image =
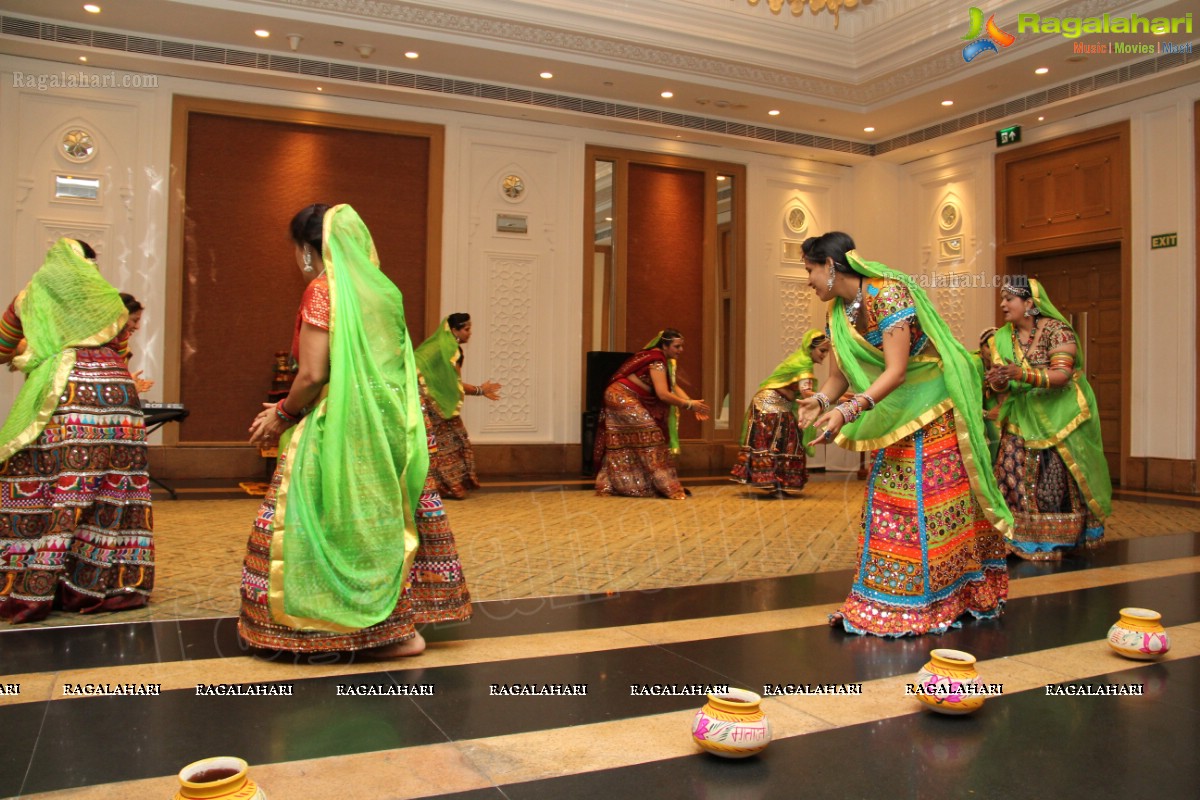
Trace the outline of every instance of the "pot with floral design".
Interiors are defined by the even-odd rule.
[[[770,743],[772,736],[771,726],[760,706],[762,698],[757,694],[743,689],[730,689],[719,694],[708,694],[708,701],[695,715],[692,726],[692,736],[697,745],[708,752],[727,758],[743,758],[761,752]]]
[[[923,666],[917,675],[915,689],[916,697],[929,708],[937,712],[950,715],[968,714],[980,708],[987,697],[975,666],[976,660],[973,655],[957,650],[941,648],[930,651],[930,661]]]
[[[1167,653],[1170,648],[1169,637],[1161,623],[1161,614],[1153,610],[1142,608],[1129,607],[1120,609],[1119,619],[1109,630],[1107,640],[1110,646],[1119,654],[1128,658],[1142,660],[1153,660]]]

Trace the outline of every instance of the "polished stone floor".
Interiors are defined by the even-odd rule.
[[[844,597],[852,574],[839,570],[686,586],[480,601],[470,623],[427,628],[427,654],[404,661],[262,659],[241,650],[231,616],[40,628],[0,627],[0,685],[20,690],[0,695],[0,796],[40,798],[170,798],[178,786],[172,775],[185,763],[210,755],[241,755],[271,800],[437,797],[468,798],[1000,798],[1197,797],[1200,767],[1200,532],[1184,532],[1125,539],[1056,564],[1010,563],[1012,586],[1007,612],[999,621],[971,622],[942,636],[894,640],[852,636],[826,626],[826,616]],[[634,684],[725,684],[761,691],[765,684],[862,684],[860,695],[794,695],[763,700],[776,738],[764,753],[741,762],[699,754],[688,733],[701,697],[633,696]],[[971,717],[942,717],[923,710],[903,689],[936,646],[974,653],[982,677],[1005,688]],[[1108,648],[1104,636],[1126,605],[1158,609],[1172,637],[1172,652],[1157,662],[1126,661]],[[585,684],[587,696],[493,696],[492,684]],[[87,684],[161,684],[159,696],[102,697],[68,695],[72,687]],[[231,697],[201,695],[197,684],[291,686],[291,696]],[[1047,695],[1046,687],[1068,684],[1141,686],[1142,696]],[[433,686],[426,696],[339,696],[339,685]],[[605,499],[650,508],[667,502]]]

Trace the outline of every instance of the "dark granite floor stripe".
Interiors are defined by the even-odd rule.
[[[962,718],[924,712],[778,740],[759,756],[735,762],[703,754],[498,787],[499,792],[479,791],[441,795],[439,800],[481,800],[503,796],[512,800],[608,800],[613,797],[694,798],[809,798],[838,800],[887,797],[899,800],[942,797],[964,798],[1090,800],[1101,797],[1195,798],[1200,784],[1200,764],[1195,748],[1200,728],[1200,659],[1191,657],[1071,682],[1075,685],[1143,684],[1144,697],[1046,696],[1044,688],[989,699],[980,711]]]
[[[844,599],[853,575],[848,570],[745,581],[599,595],[559,596],[478,603],[470,622],[425,626],[422,633],[432,642],[521,635],[731,615],[839,602]],[[28,629],[10,625],[0,630],[0,675],[226,657],[245,652],[238,639],[235,618],[111,624],[82,627]],[[1061,562],[1034,563],[1009,559],[1010,576],[1014,579],[1200,555],[1200,532],[1112,542],[1100,550],[1074,555]]]
[[[547,729],[695,708],[696,697],[632,697],[632,684],[728,684],[758,688],[765,683],[846,683],[916,672],[932,647],[958,647],[986,659],[1101,639],[1124,605],[1139,605],[1159,609],[1168,625],[1200,620],[1200,575],[1192,574],[1014,600],[1004,620],[968,623],[963,629],[939,637],[893,640],[853,636],[825,627],[726,637],[702,641],[437,668],[422,668],[417,661],[389,672],[297,680],[293,697],[213,698],[196,696],[194,690],[166,691],[161,697],[87,698],[41,703],[0,706],[0,730],[8,730],[46,712],[46,726],[34,758],[30,792],[169,774],[198,754],[236,753],[255,764],[338,755]],[[434,696],[413,698],[337,697],[336,684],[387,683],[434,684]],[[587,697],[490,697],[490,684],[588,684]],[[137,759],[115,759],[92,745],[110,735],[114,719],[122,721],[122,746],[140,754]],[[0,765],[0,791],[25,772],[23,764]],[[219,662],[215,662],[210,681],[221,682]]]

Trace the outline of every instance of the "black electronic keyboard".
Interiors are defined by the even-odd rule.
[[[144,415],[148,433],[152,432],[168,422],[181,421],[189,415],[189,411],[182,403],[153,403],[143,402],[141,405]]]

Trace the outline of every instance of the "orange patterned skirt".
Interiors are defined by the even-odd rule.
[[[989,524],[972,492],[956,436],[952,410],[920,430],[877,452],[867,485],[857,570],[849,597],[830,622],[842,624],[848,632],[892,636],[940,633],[961,625],[960,618],[967,614],[978,619],[999,616],[1008,592],[1005,544],[1002,535]]]
[[[683,499],[685,495],[662,430],[636,393],[623,384],[613,383],[605,390],[605,403],[597,436],[597,451],[603,455],[597,461],[600,465],[595,484],[597,493],[639,497],[660,495],[673,499]]]

